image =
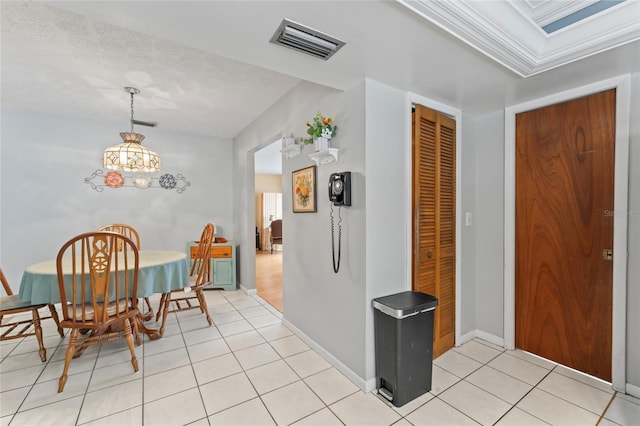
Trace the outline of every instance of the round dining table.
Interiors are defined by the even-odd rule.
[[[138,288],[136,293],[139,298],[148,297],[156,293],[167,293],[173,290],[189,287],[189,262],[186,253],[177,251],[157,250],[139,250]],[[30,301],[34,304],[51,304],[60,303],[60,295],[57,275],[56,260],[48,260],[28,266],[23,273],[19,291],[20,301]],[[140,330],[153,339],[161,337],[157,330],[145,328],[143,324]],[[144,318],[146,319],[150,317],[152,313]]]

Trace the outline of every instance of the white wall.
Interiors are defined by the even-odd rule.
[[[1,224],[0,244],[2,256],[0,263],[7,274],[13,288],[17,293],[23,269],[32,263],[54,258],[61,245],[75,235],[109,223],[124,222],[132,225],[140,232],[142,248],[186,250],[187,241],[197,239],[207,221],[217,225],[216,235],[233,239],[232,194],[230,179],[232,174],[231,141],[168,131],[160,127],[153,129],[143,127],[134,129],[147,137],[143,143],[161,155],[162,171],[153,175],[182,173],[192,184],[182,195],[173,190],[127,187],[96,192],[83,179],[101,167],[101,156],[103,149],[120,141],[119,132],[127,130],[126,123],[114,124],[49,115],[2,110],[0,186]]]
[[[504,256],[503,239],[504,217],[503,211],[504,175],[503,147],[504,143],[504,114],[502,110],[484,116],[478,117],[475,124],[476,185],[474,225],[476,237],[476,327],[484,333],[503,338],[504,296],[503,274]]]
[[[411,187],[411,182],[407,182],[407,155],[412,149],[406,142],[411,128],[407,128],[409,109],[405,92],[372,80],[366,80],[366,92],[365,115],[366,121],[366,148],[365,157],[367,181],[366,186],[366,262],[367,288],[365,298],[361,301],[366,317],[365,327],[366,343],[366,376],[367,380],[375,377],[375,353],[372,299],[412,289],[407,267],[411,254],[411,242],[407,237],[407,226],[410,226],[411,211],[406,211],[406,196]]]
[[[637,388],[635,396],[639,397],[640,387],[640,335],[640,193],[640,119],[640,72],[632,74],[631,83],[631,95],[629,161],[629,185],[628,244],[627,307],[627,383],[631,384]]]
[[[283,253],[284,319],[308,337],[340,365],[346,367],[352,378],[362,387],[371,386],[374,376],[374,340],[372,298],[411,289],[409,263],[411,247],[407,231],[412,216],[407,201],[410,197],[410,146],[406,145],[411,136],[407,93],[372,80],[365,80],[343,93],[304,82],[295,88],[235,138],[234,208],[253,211],[253,197],[247,197],[245,185],[252,184],[252,152],[282,134],[302,135],[305,130],[304,123],[318,111],[334,117],[339,128],[335,143],[340,150],[339,162],[318,166],[318,212],[313,214],[295,214],[291,212],[291,172],[312,164],[308,156],[312,147],[305,146],[300,156],[283,161],[283,229],[286,248]],[[341,267],[338,274],[334,274],[332,267],[329,209],[325,186],[331,172],[352,171],[353,206],[342,209],[343,235]],[[463,267],[468,279],[463,286],[463,304],[474,306],[473,274],[475,270],[474,248],[465,251],[469,257]],[[241,250],[243,259],[241,283],[249,290],[254,288],[254,263],[252,250]],[[469,170],[463,172],[463,191],[471,200],[462,203],[473,211],[474,175],[472,164]],[[251,241],[254,231],[249,221],[240,219],[236,231],[243,241]],[[462,330],[475,330],[474,309],[462,315]],[[467,117],[462,121],[472,136],[473,120]],[[474,237],[472,233],[462,238],[468,244],[473,244]]]
[[[306,129],[305,122],[311,119],[317,111],[334,118],[339,130],[332,143],[341,150],[338,162],[319,166],[317,170],[317,213],[293,213],[291,206],[291,172],[313,164],[307,155],[312,152],[312,146],[305,146],[300,156],[283,160],[283,238],[286,244],[283,254],[283,290],[284,318],[360,377],[364,377],[364,341],[365,259],[366,245],[364,212],[366,199],[364,169],[365,143],[364,108],[364,85],[363,81],[344,93],[308,83],[302,82],[236,137],[234,156],[235,192],[234,207],[240,211],[253,211],[253,195],[248,200],[246,185],[250,184],[248,171],[253,167],[251,153],[279,134],[303,135]],[[342,171],[352,171],[352,206],[342,208],[342,256],[340,270],[336,275],[332,268],[331,242],[328,195],[326,191],[329,174]],[[255,289],[253,253],[241,246],[241,283],[248,289]],[[249,227],[245,218],[237,224],[236,233],[243,236],[243,241],[252,238],[253,226]],[[338,211],[336,207],[336,224]]]
[[[459,309],[461,318],[460,331],[463,341],[467,336],[472,338],[477,327],[476,318],[476,263],[477,249],[476,245],[478,224],[476,196],[477,179],[476,170],[476,147],[477,143],[476,122],[474,117],[463,114],[461,126],[462,131],[461,150],[461,169],[459,173],[461,181],[461,213],[462,217],[461,242],[461,297]],[[466,212],[471,213],[471,226],[466,226]]]

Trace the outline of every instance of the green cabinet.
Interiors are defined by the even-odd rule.
[[[211,276],[212,284],[204,289],[215,288],[221,288],[225,290],[236,290],[236,278],[235,245],[233,241],[229,241],[225,243],[215,243],[211,245]],[[196,242],[192,241],[188,243],[188,252],[191,260],[196,255],[198,247]]]
[[[213,280],[214,286],[218,286],[223,287],[226,289],[231,289],[235,290],[235,265],[234,259],[216,258],[212,258],[212,270]],[[230,286],[232,288],[226,288]]]

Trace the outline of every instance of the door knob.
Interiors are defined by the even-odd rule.
[[[433,254],[432,251],[428,251],[427,255],[428,259],[432,259],[433,258]]]

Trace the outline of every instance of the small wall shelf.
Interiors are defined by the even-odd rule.
[[[336,161],[338,161],[338,156],[339,148],[329,148],[309,154],[309,158],[313,160],[317,165],[326,164]]]
[[[297,156],[301,153],[302,147],[302,145],[296,144],[292,144],[282,148],[280,151],[286,159],[289,159]]]

